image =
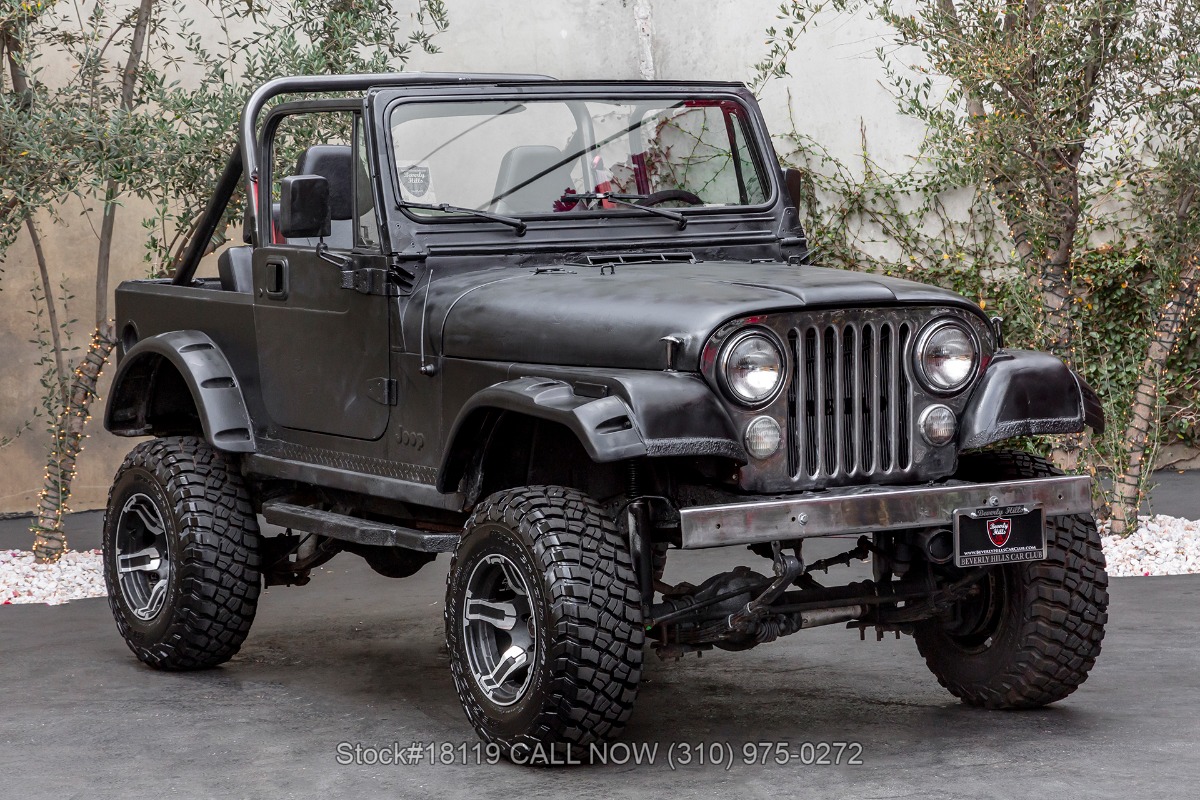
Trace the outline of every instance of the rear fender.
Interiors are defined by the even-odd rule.
[[[209,336],[199,331],[185,330],[169,332],[141,340],[124,355],[116,372],[105,415],[105,429],[119,436],[159,435],[168,432],[156,427],[156,417],[162,410],[159,389],[170,379],[170,370],[177,374],[187,387],[205,439],[218,450],[240,453],[253,453],[256,448],[251,421],[236,377],[225,356]]]

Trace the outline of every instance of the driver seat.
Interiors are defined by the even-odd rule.
[[[514,147],[505,154],[501,162],[493,196],[492,210],[500,214],[549,213],[554,210],[554,203],[574,185],[571,176],[571,170],[574,158],[562,164],[564,153],[556,147],[545,145],[526,145]]]

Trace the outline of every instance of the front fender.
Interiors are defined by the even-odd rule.
[[[728,416],[703,380],[695,374],[633,371],[599,372],[579,371],[571,375],[525,376],[495,384],[476,393],[459,411],[448,438],[447,456],[439,473],[438,485],[442,488],[453,483],[466,462],[468,444],[479,437],[478,423],[490,411],[514,412],[561,424],[573,432],[593,462],[604,463],[639,457],[698,456],[726,457],[743,463],[747,460]]]
[[[1103,433],[1105,423],[1099,399],[1088,384],[1056,357],[1042,352],[1018,350],[1003,350],[996,353],[970,398],[963,414],[959,443],[959,450],[976,449],[1001,440],[1027,435],[1079,433],[1087,425],[1098,433]]]
[[[154,421],[156,388],[164,377],[164,370],[173,370],[179,374],[189,391],[206,440],[216,448],[228,452],[253,453],[256,447],[251,421],[236,377],[225,356],[209,336],[199,331],[185,330],[165,333],[143,339],[131,348],[120,361],[106,409],[104,424],[107,430],[121,436],[155,435]]]
[[[714,391],[699,375],[682,372],[633,372],[616,375],[614,390],[621,395],[632,409],[635,421],[645,440],[648,455],[654,457],[684,456],[721,457],[744,463],[749,459],[728,412]]]
[[[536,377],[524,377],[489,386],[475,394],[461,409],[450,438],[451,442],[456,441],[467,420],[482,411],[491,410],[515,412],[564,425],[576,435],[591,459],[601,463],[647,455],[647,449],[629,407],[619,396],[595,397],[577,395],[572,385],[563,381]]]

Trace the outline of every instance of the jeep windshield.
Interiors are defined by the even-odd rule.
[[[682,221],[689,209],[754,206],[766,202],[768,189],[763,169],[765,161],[752,134],[747,110],[736,100],[725,98],[612,98],[598,99],[528,99],[465,101],[400,102],[389,117],[390,141],[401,208],[426,222],[462,216],[465,209],[523,218],[556,215],[612,214],[643,215],[651,222]],[[459,213],[428,208],[441,203],[461,207]]]

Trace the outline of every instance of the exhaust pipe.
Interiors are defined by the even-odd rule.
[[[922,530],[916,536],[916,545],[921,549],[927,560],[935,564],[944,564],[953,560],[954,552],[953,536],[950,530],[942,528]]]

